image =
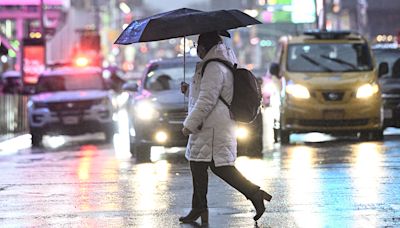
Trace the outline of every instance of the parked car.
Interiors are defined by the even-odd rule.
[[[19,94],[23,92],[23,83],[21,75],[21,72],[17,71],[5,71],[1,76],[2,93],[13,94]]]
[[[76,68],[65,67],[60,69],[48,70],[41,74],[35,88],[35,94],[31,96],[28,102],[28,117],[29,125],[33,146],[41,146],[43,135],[77,135],[96,132],[104,132],[106,141],[111,141],[114,133],[114,124],[112,117],[115,109],[112,103],[113,93],[106,85],[101,73],[101,69],[92,67]]]
[[[384,65],[374,65],[370,46],[366,39],[359,35],[346,31],[307,31],[303,35],[283,37],[280,41],[276,58],[278,62],[271,64],[270,73],[278,78],[276,86],[281,91],[277,94],[279,98],[274,107],[274,132],[279,133],[281,144],[290,144],[290,133],[296,133],[319,132],[340,135],[348,134],[357,135],[362,139],[371,140],[383,140],[383,118],[381,114],[382,103],[380,86],[378,84],[378,77],[384,73]]]
[[[196,65],[200,60],[195,57],[186,57],[185,65],[182,57],[176,57],[178,58],[162,59],[150,62],[146,68],[144,74],[139,83],[133,82],[129,82],[124,85],[125,90],[134,92],[131,100],[129,104],[130,127],[131,153],[139,159],[144,160],[149,160],[152,146],[180,147],[186,146],[188,138],[181,133],[183,122],[187,115],[187,103],[188,99],[180,92],[180,85],[184,78],[184,68],[187,81],[194,75]],[[262,117],[260,116],[252,125],[241,124],[238,128],[239,136],[242,136],[238,141],[239,155],[243,155],[247,151],[249,155],[258,154],[262,154],[262,130]],[[258,148],[250,149],[254,147]]]
[[[380,64],[385,63],[388,65],[388,73],[379,78],[379,83],[382,90],[382,95],[384,111],[384,122],[383,124],[384,128],[389,127],[400,127],[400,50],[396,44],[396,48],[387,48],[380,46],[373,49],[374,55],[376,60],[376,64]]]

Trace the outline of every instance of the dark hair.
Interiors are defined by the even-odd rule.
[[[209,32],[200,34],[198,38],[198,45],[205,47],[207,53],[213,46],[214,46],[220,42],[222,41],[222,40],[217,31],[213,32]]]

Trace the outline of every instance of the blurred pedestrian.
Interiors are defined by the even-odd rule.
[[[226,101],[231,102],[233,95],[233,76],[230,70],[223,64],[215,61],[208,64],[203,75],[201,75],[202,67],[205,61],[212,58],[217,58],[231,62],[232,64],[236,62],[236,58],[233,52],[223,43],[221,38],[217,32],[199,34],[197,50],[197,54],[203,60],[197,65],[195,74],[189,86],[183,82],[181,86],[181,91],[189,96],[189,112],[183,124],[184,126],[182,130],[183,134],[190,137],[188,143],[185,156],[189,160],[193,183],[192,209],[187,215],[179,218],[182,223],[190,223],[196,221],[200,216],[202,223],[208,223],[207,191],[208,185],[208,167],[215,174],[241,193],[252,202],[256,210],[255,222],[261,217],[265,210],[264,200],[270,201],[272,196],[260,189],[260,187],[252,183],[248,180],[238,171],[234,165],[237,155],[237,144],[235,132],[235,121],[231,119],[229,109],[219,98],[221,95]]]

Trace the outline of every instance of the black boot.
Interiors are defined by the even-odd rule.
[[[203,209],[195,209],[193,208],[189,213],[188,215],[179,218],[179,221],[183,223],[192,223],[196,221],[200,216],[201,218],[201,223],[204,224],[208,223],[208,210],[207,208]]]
[[[265,211],[264,199],[265,200],[270,201],[272,198],[272,196],[262,190],[258,190],[253,196],[254,197],[250,198],[251,201],[256,210],[256,215],[252,218],[256,221],[262,216]]]

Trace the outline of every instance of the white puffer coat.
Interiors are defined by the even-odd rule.
[[[208,63],[202,78],[201,72],[204,62],[212,58],[219,58],[233,63],[236,62],[236,58],[231,50],[226,47],[223,43],[216,45],[209,51],[201,62],[197,64],[195,73],[190,84],[189,95],[189,113],[183,125],[191,131],[186,151],[186,158],[191,161],[204,161],[209,162],[214,159],[215,166],[219,166],[234,165],[237,155],[237,144],[235,132],[235,123],[230,117],[229,111],[227,107],[219,98],[219,94],[230,104],[233,94],[233,76],[230,70],[221,63],[215,61]],[[201,131],[197,128],[202,125]]]

